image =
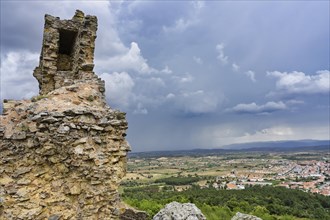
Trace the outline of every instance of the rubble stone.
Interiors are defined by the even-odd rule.
[[[153,220],[202,220],[206,220],[206,218],[203,214],[200,209],[197,208],[195,204],[189,203],[184,203],[172,202],[168,204],[153,217]]]
[[[261,218],[251,215],[238,212],[237,212],[235,216],[233,216],[231,220],[262,220]]]
[[[145,220],[150,219],[150,218],[147,213],[143,211],[137,210],[131,207],[126,204],[122,203],[120,209],[120,220]]]

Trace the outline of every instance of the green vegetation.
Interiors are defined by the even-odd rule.
[[[28,131],[29,129],[28,125],[24,123],[22,124],[20,124],[21,131]]]
[[[156,180],[155,183],[164,183],[168,185],[187,185],[198,181],[201,179],[198,177],[187,177],[181,176],[183,177],[171,177],[159,179]]]
[[[86,99],[90,102],[94,101],[94,96],[93,95],[89,95]]]
[[[281,187],[276,187],[266,186],[262,187],[258,186],[250,187],[244,190],[218,190],[211,188],[205,189],[201,189],[197,187],[193,187],[186,191],[181,192],[160,190],[162,189],[155,185],[144,187],[137,187],[125,188],[122,197],[126,203],[139,209],[147,211],[151,217],[153,216],[168,203],[173,201],[184,202],[191,202],[197,205],[202,211],[208,220],[223,219],[230,219],[237,211],[258,216],[265,220],[273,220],[280,219],[284,220],[295,219],[315,219],[322,220],[330,219],[330,198],[320,195],[306,193],[299,190],[288,189]]]
[[[296,177],[295,181],[298,182],[308,182],[313,181],[319,179],[316,177],[311,177],[313,176],[309,177],[299,177],[301,178]]]
[[[48,97],[47,95],[37,95],[39,96],[35,96],[31,98],[31,101],[34,102],[38,101],[45,98],[49,98]]]

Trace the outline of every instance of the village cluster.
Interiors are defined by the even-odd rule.
[[[198,181],[190,184],[173,186],[175,190],[180,191],[188,189],[197,184],[201,188],[207,188],[212,187],[217,189],[236,190],[244,189],[251,186],[258,185],[262,186],[269,185],[276,187],[284,187],[294,189],[299,189],[307,192],[320,194],[330,196],[330,163],[328,158],[321,154],[316,153],[312,159],[308,158],[302,158],[296,155],[296,157],[289,159],[276,154],[250,156],[238,155],[208,156],[192,157],[188,156],[184,157],[169,157],[147,158],[130,158],[128,161],[128,172],[125,180],[147,183],[157,179],[171,177],[200,177]]]

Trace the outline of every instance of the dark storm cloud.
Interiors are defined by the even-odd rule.
[[[95,70],[106,82],[107,101],[111,106],[127,112],[129,123],[128,137],[134,151],[202,147],[218,147],[231,143],[304,138],[329,139],[329,70],[329,2],[324,1],[302,2],[269,1],[265,2],[189,1],[62,1],[34,1],[1,1],[1,95],[18,99],[36,93],[36,81],[32,76],[33,69],[37,64],[40,51],[44,14],[48,13],[65,19],[71,18],[75,10],[79,8],[87,14],[97,15],[99,23],[95,55]],[[308,127],[313,129],[308,133],[309,137],[303,137]]]
[[[40,52],[41,47],[40,43],[42,38],[43,24],[43,19],[44,13],[39,9],[38,3],[33,2],[29,2],[28,5],[15,1],[6,1],[1,3],[1,44],[1,48],[2,52],[6,52],[14,50],[23,50],[21,49],[29,50],[35,52]]]

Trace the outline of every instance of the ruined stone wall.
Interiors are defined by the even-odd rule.
[[[94,66],[93,62],[97,27],[97,17],[88,15],[86,17],[83,12],[77,10],[74,16],[71,20],[60,20],[60,18],[49,15],[45,15],[45,22],[42,47],[40,58],[39,66],[35,68],[33,75],[38,79],[40,90],[40,94],[46,94],[51,91],[66,85],[73,84],[73,79],[84,79],[85,74],[80,74],[79,71],[93,71]]]
[[[81,54],[73,56],[79,60],[73,62],[73,68],[79,68],[77,72],[71,71],[72,75],[68,75],[66,71],[56,71],[52,68],[57,64],[57,60],[50,60],[47,68],[47,58],[49,50],[43,48],[40,64],[37,69],[38,73],[34,72],[39,81],[42,95],[34,97],[30,100],[15,101],[11,100],[4,100],[3,114],[0,119],[0,220],[8,219],[12,220],[19,219],[49,219],[54,220],[61,219],[118,219],[120,211],[118,189],[119,183],[126,171],[126,155],[130,148],[125,138],[126,134],[127,124],[124,113],[112,109],[106,105],[104,94],[104,82],[100,79],[89,69],[84,69],[84,64],[92,64],[93,54],[85,54],[83,60]],[[85,17],[78,11],[75,18],[77,22],[86,21]],[[86,33],[86,38],[95,39],[94,33],[96,29]],[[52,78],[56,86],[49,88],[49,82],[45,81],[48,77]],[[82,41],[78,40],[75,47],[79,48]],[[52,43],[54,39],[44,39],[44,48],[46,40]],[[96,17],[90,16],[91,22],[95,21]],[[53,59],[59,56],[53,51]],[[47,27],[47,15],[45,32],[49,31]],[[61,82],[57,78],[63,77]],[[50,18],[60,21],[59,18]],[[89,48],[95,47],[92,43]],[[83,31],[79,30],[80,35]]]

